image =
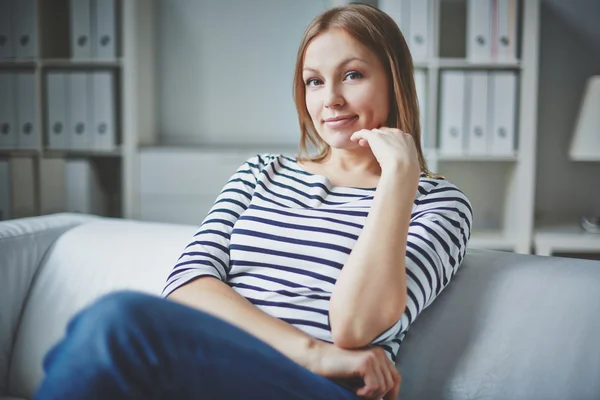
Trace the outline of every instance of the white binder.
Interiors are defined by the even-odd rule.
[[[37,0],[18,0],[13,2],[15,19],[13,33],[14,31],[13,40],[17,59],[31,59],[36,57],[38,52],[37,37],[36,20],[37,8],[36,4]]]
[[[68,123],[68,140],[71,149],[78,150],[86,150],[91,148],[92,140],[90,125],[89,83],[90,77],[89,73],[77,72],[69,73],[68,80]]]
[[[410,6],[411,0],[379,0],[378,4],[378,8],[390,16],[396,23],[399,27],[407,43],[410,47],[410,21],[411,17],[410,12]]]
[[[0,72],[0,148],[5,149],[17,148],[17,118],[15,96],[16,92],[15,83],[16,79],[15,74],[4,72]]]
[[[426,74],[424,70],[418,69],[414,73],[414,77],[420,113],[419,117],[421,129],[421,146],[426,147],[429,142],[428,136],[427,123],[427,95]]]
[[[11,218],[19,218],[30,217],[37,214],[36,205],[36,170],[35,159],[28,157],[12,157],[10,162],[12,201]]]
[[[11,199],[12,192],[11,187],[11,179],[10,164],[8,160],[0,160],[0,221],[7,220],[11,218]]]
[[[115,0],[93,0],[92,15],[93,24],[92,35],[93,44],[92,47],[93,57],[101,59],[116,59],[116,7]]]
[[[488,73],[479,71],[468,72],[466,81],[468,105],[466,114],[467,128],[466,153],[473,155],[484,155],[488,153],[489,130],[488,125]]]
[[[84,213],[100,215],[106,215],[106,203],[105,196],[102,190],[97,172],[90,160],[86,159],[68,159],[65,166],[66,211],[71,212]]]
[[[430,8],[429,0],[410,0],[410,36],[409,45],[412,57],[417,60],[424,60],[430,55],[429,51],[430,47],[430,39],[429,30],[430,26],[429,21],[429,15],[432,10]]]
[[[472,61],[489,61],[491,58],[491,0],[467,0],[467,30],[466,35],[467,45],[467,58]]]
[[[48,146],[51,149],[68,149],[69,145],[67,129],[67,103],[68,99],[67,92],[67,74],[63,72],[49,72],[46,77],[47,90],[46,103],[47,108],[46,131]]]
[[[41,163],[40,170],[39,186],[40,212],[43,215],[57,213],[65,211],[66,203],[65,196],[66,192],[65,185],[65,159],[56,157],[50,158],[40,158],[39,161]]]
[[[455,155],[463,153],[464,131],[465,87],[465,72],[461,71],[448,70],[441,73],[441,111],[440,134],[440,152],[444,154],[450,154]]]
[[[93,140],[92,138],[93,149],[98,150],[107,151],[114,150],[115,146],[115,132],[116,128],[115,115],[115,99],[114,92],[115,88],[114,73],[107,71],[97,71],[92,73],[92,127],[91,125]]]
[[[40,143],[39,138],[39,129],[36,122],[36,100],[35,77],[33,72],[20,72],[16,74],[17,79],[16,83],[17,89],[17,101],[18,141],[18,147],[22,149],[37,149]]]
[[[517,7],[516,0],[495,0],[496,9],[495,11],[497,23],[497,31],[494,36],[493,39],[495,43],[495,58],[499,61],[506,61],[508,62],[516,60],[516,44],[517,40],[516,36],[517,14]]]
[[[13,58],[15,54],[13,49],[14,41],[11,30],[12,30],[11,15],[13,15],[11,10],[12,2],[11,0],[0,0],[0,60],[4,60]]]
[[[92,59],[92,40],[91,35],[92,31],[91,26],[91,0],[70,0],[70,26],[71,57],[74,59]]]
[[[514,154],[515,138],[516,95],[517,83],[517,77],[515,72],[507,71],[491,72],[491,112],[490,116],[491,120],[491,153],[494,155],[510,155]]]

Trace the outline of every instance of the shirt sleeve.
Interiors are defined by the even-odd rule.
[[[267,156],[258,155],[249,159],[237,169],[225,185],[199,228],[183,251],[167,278],[162,296],[166,297],[176,289],[193,280],[203,276],[212,276],[225,282],[230,269],[229,254],[230,236],[234,225],[240,216],[249,206],[257,181],[258,174],[265,164]]]
[[[448,284],[457,271],[464,258],[471,233],[473,216],[471,203],[461,191],[448,181],[442,180],[438,185],[417,201],[412,213],[408,233],[406,255],[407,303],[404,315],[391,327],[374,340],[373,344],[387,342],[409,327],[423,310],[430,305]]]

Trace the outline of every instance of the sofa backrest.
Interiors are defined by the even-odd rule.
[[[73,227],[95,219],[90,216],[64,213],[47,216],[19,219],[0,222],[0,395],[7,393],[7,381],[12,349],[23,308],[30,290],[31,284],[37,272],[40,262],[50,247],[59,236]]]
[[[102,218],[71,229],[58,238],[41,265],[24,310],[14,346],[9,376],[9,391],[11,395],[31,398],[43,377],[42,360],[48,349],[64,335],[67,322],[77,312],[104,294],[119,289],[131,289],[159,295],[169,272],[198,227],[151,223]]]
[[[450,284],[428,309],[416,320],[409,330],[398,355],[398,367],[404,378],[399,399],[471,399],[504,400],[600,399],[600,262],[595,261],[483,251],[469,250],[464,262]]]

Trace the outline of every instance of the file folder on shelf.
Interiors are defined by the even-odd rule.
[[[516,73],[511,71],[502,71],[500,72],[491,72],[490,86],[491,92],[491,111],[490,115],[491,119],[491,153],[494,155],[513,155],[515,151],[516,100],[517,80]]]
[[[11,218],[11,197],[12,193],[11,186],[11,179],[10,164],[8,160],[4,159],[0,159],[0,221],[7,220]]]
[[[87,159],[71,159],[66,161],[65,171],[66,205],[67,212],[85,213],[99,215],[105,215],[107,202],[101,186],[98,174],[91,161]]]
[[[431,40],[430,33],[431,26],[430,21],[431,6],[429,0],[410,0],[410,28],[409,45],[412,57],[416,60],[422,60],[427,59],[430,55]]]
[[[36,119],[36,100],[35,77],[33,72],[20,72],[16,74],[17,80],[17,109],[18,131],[18,147],[22,149],[36,149],[39,145],[39,130]]]
[[[15,86],[16,80],[15,74],[6,72],[0,72],[0,149],[10,149],[17,148],[18,143],[17,140],[17,121],[16,114],[17,105],[15,100],[16,90]]]
[[[12,59],[15,55],[13,46],[15,41],[14,41],[13,37],[11,16],[13,15],[11,9],[13,5],[12,0],[0,0],[0,60]]]
[[[115,149],[115,131],[116,127],[115,114],[115,86],[114,73],[109,71],[97,71],[92,73],[91,77],[92,81],[92,118],[91,133],[93,137],[92,142],[93,148],[96,150],[110,151]]]
[[[492,7],[491,0],[467,0],[467,29],[466,33],[467,49],[467,58],[472,61],[489,61],[491,58],[491,25]]]
[[[47,89],[46,104],[47,115],[46,122],[46,131],[48,147],[51,149],[68,149],[69,145],[67,129],[67,110],[68,104],[67,87],[67,74],[62,72],[49,72],[46,76],[46,85]]]
[[[21,59],[32,59],[36,57],[38,52],[36,20],[37,18],[37,0],[17,0],[12,3],[14,19],[13,30],[13,45],[16,52],[16,58]]]
[[[466,78],[467,96],[467,121],[466,154],[475,155],[484,155],[488,153],[488,145],[489,137],[488,130],[488,73],[479,71],[468,72]]]
[[[77,72],[68,74],[68,103],[69,109],[68,116],[69,120],[68,129],[68,139],[71,149],[76,150],[86,150],[90,149],[92,141],[90,126],[90,96],[89,83],[90,77],[89,73]]]
[[[426,75],[425,71],[419,69],[414,72],[415,85],[418,99],[419,111],[419,116],[421,131],[421,146],[425,147],[429,144],[427,126],[427,92]]]
[[[493,16],[494,26],[492,37],[492,59],[500,61],[511,62],[516,60],[517,26],[517,0],[494,0]]]
[[[11,185],[12,195],[12,205],[11,218],[20,218],[29,217],[37,215],[36,204],[36,177],[36,161],[32,158],[20,157],[10,158],[10,168],[12,187]]]
[[[440,100],[441,113],[440,130],[440,152],[444,154],[450,154],[455,155],[463,153],[464,132],[465,98],[465,72],[461,71],[448,70],[441,73]]]
[[[91,0],[70,0],[70,26],[71,57],[74,59],[92,59],[92,47]]]
[[[116,59],[116,0],[94,0],[92,8],[92,41],[93,39],[92,53],[95,58],[102,59]]]

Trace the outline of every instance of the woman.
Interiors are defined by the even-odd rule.
[[[410,325],[447,285],[463,260],[471,230],[472,212],[468,199],[452,183],[428,173],[420,146],[420,130],[411,56],[397,25],[384,13],[368,6],[355,4],[327,11],[316,18],[306,30],[298,54],[293,90],[301,127],[301,150],[304,155],[309,141],[319,150],[318,156],[294,159],[279,155],[259,155],[246,161],[226,184],[213,207],[168,277],[163,295],[171,301],[128,291],[106,296],[80,314],[69,324],[67,337],[47,355],[44,365],[47,375],[38,392],[38,399],[122,399],[127,398],[152,399],[396,399],[401,379],[394,364],[399,346]]]

